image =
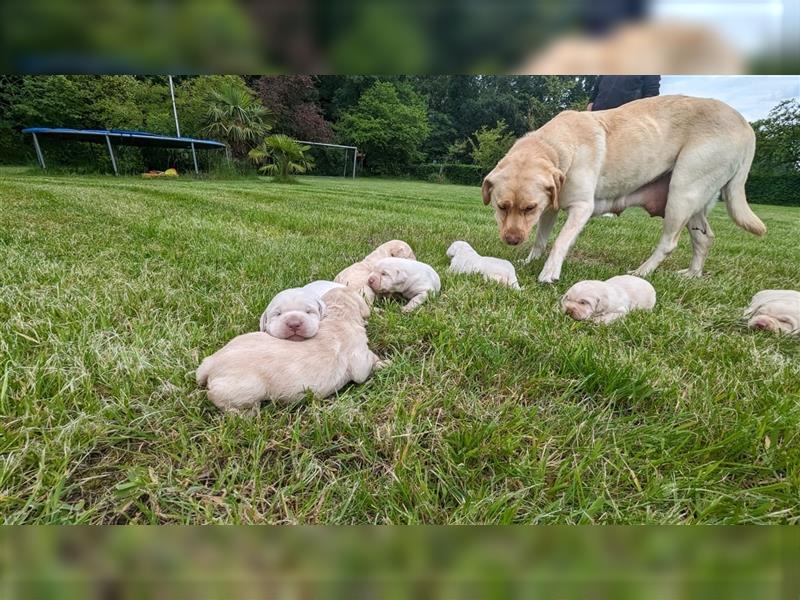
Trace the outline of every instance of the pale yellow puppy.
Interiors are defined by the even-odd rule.
[[[402,312],[411,312],[424,303],[431,294],[439,293],[441,287],[440,278],[434,269],[429,265],[418,261],[401,258],[384,258],[377,262],[368,278],[368,284],[374,293],[384,295],[399,294],[410,301],[402,308]]]
[[[392,257],[416,260],[415,254],[409,245],[401,240],[392,240],[379,246],[362,260],[341,271],[334,279],[334,281],[358,290],[370,305],[374,302],[375,294],[368,284],[368,279],[376,262],[384,258]]]
[[[744,317],[748,319],[748,328],[800,335],[800,292],[792,290],[762,290],[753,296],[750,304],[744,313]]]
[[[209,400],[223,411],[246,412],[257,412],[260,403],[265,400],[287,403],[300,400],[309,392],[320,398],[333,394],[349,382],[363,383],[376,367],[384,366],[369,348],[363,320],[369,315],[369,308],[358,292],[345,288],[336,288],[325,294],[323,299],[327,307],[327,314],[320,324],[316,336],[299,342],[276,338],[261,332],[240,335],[202,362],[196,373],[196,384],[207,387]]]
[[[446,253],[451,260],[449,271],[453,273],[470,274],[479,273],[486,279],[500,283],[516,289],[520,289],[516,275],[516,270],[510,261],[498,258],[481,256],[466,241],[456,241],[451,244]]]
[[[654,307],[656,300],[656,291],[650,283],[643,279],[633,276],[625,275],[611,278],[605,281],[587,280],[576,283],[566,292],[561,301],[562,310],[576,320],[589,320],[599,323],[610,323],[633,310],[649,310]]]

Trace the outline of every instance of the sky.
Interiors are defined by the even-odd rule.
[[[661,87],[661,94],[683,94],[693,96],[716,98],[725,102],[740,112],[747,120],[752,121],[765,117],[772,108],[782,100],[792,98],[800,98],[800,75],[784,76],[759,76],[662,76]]]

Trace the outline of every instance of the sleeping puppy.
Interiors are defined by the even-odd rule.
[[[450,272],[466,274],[481,273],[485,278],[511,287],[515,289],[520,289],[517,279],[515,269],[510,261],[492,257],[484,257],[480,255],[466,241],[454,241],[445,253],[451,259]]]
[[[748,328],[800,335],[800,292],[791,290],[763,290],[754,295],[749,306],[744,313],[744,317],[748,319]]]
[[[313,337],[317,332],[321,321],[325,314],[326,306],[322,299],[323,295],[332,289],[345,286],[334,282],[319,280],[299,288],[291,288],[278,293],[271,301],[262,315],[260,321],[260,331],[265,332],[276,338],[298,341]]]
[[[652,285],[643,279],[633,276],[625,275],[611,278],[605,281],[589,280],[579,282],[573,285],[562,298],[561,302],[562,310],[576,320],[589,320],[599,323],[610,323],[633,310],[642,309],[648,310],[654,307],[656,300],[656,292]]]
[[[426,264],[418,261],[401,258],[385,258],[376,262],[367,280],[369,286],[375,294],[387,295],[397,293],[410,300],[402,309],[403,312],[411,312],[425,302],[429,294],[439,292],[441,287],[439,276],[433,268]]]
[[[403,258],[411,260],[416,260],[414,252],[408,244],[401,240],[392,240],[379,246],[362,260],[341,271],[334,279],[334,281],[359,290],[370,305],[374,302],[375,294],[368,284],[368,279],[376,262],[381,259],[389,257]]]
[[[368,349],[364,320],[369,314],[369,308],[361,296],[352,290],[343,288],[332,290],[322,297],[327,307],[327,315],[320,325],[316,336],[298,343],[257,332],[240,335],[202,362],[196,373],[197,385],[207,387],[209,399],[222,411],[257,412],[259,404],[264,400],[288,403],[300,400],[309,392],[320,398],[333,394],[349,382],[363,383],[377,366],[383,366],[376,355]]]

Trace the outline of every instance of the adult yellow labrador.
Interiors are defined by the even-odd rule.
[[[538,224],[535,240],[526,263],[543,255],[559,209],[568,215],[539,276],[539,282],[551,283],[559,279],[564,258],[590,217],[608,212],[619,213],[629,206],[641,206],[653,216],[664,216],[663,232],[655,252],[632,274],[646,277],[675,249],[683,226],[688,228],[693,244],[693,258],[686,274],[699,277],[714,236],[705,216],[720,191],[732,220],[743,229],[760,236],[767,228],[746,204],[745,183],[755,150],[755,134],[746,120],[731,107],[717,100],[679,96],[663,96],[638,100],[615,109],[593,112],[564,111],[539,129],[520,138],[482,182],[483,203],[493,205],[502,240],[514,246],[528,239],[532,227]]]

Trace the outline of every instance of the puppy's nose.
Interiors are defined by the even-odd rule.
[[[520,244],[522,240],[522,236],[518,234],[514,233],[509,233],[504,236],[504,241],[508,244],[514,246]]]
[[[299,318],[294,317],[296,318],[291,318],[286,321],[286,323],[287,327],[293,330],[295,330],[299,329],[302,325],[302,320]]]
[[[374,276],[370,276],[368,279],[368,284],[371,288],[372,287],[376,284],[376,277]]]
[[[754,321],[753,327],[758,330],[771,330],[771,325],[768,319],[761,318]]]

